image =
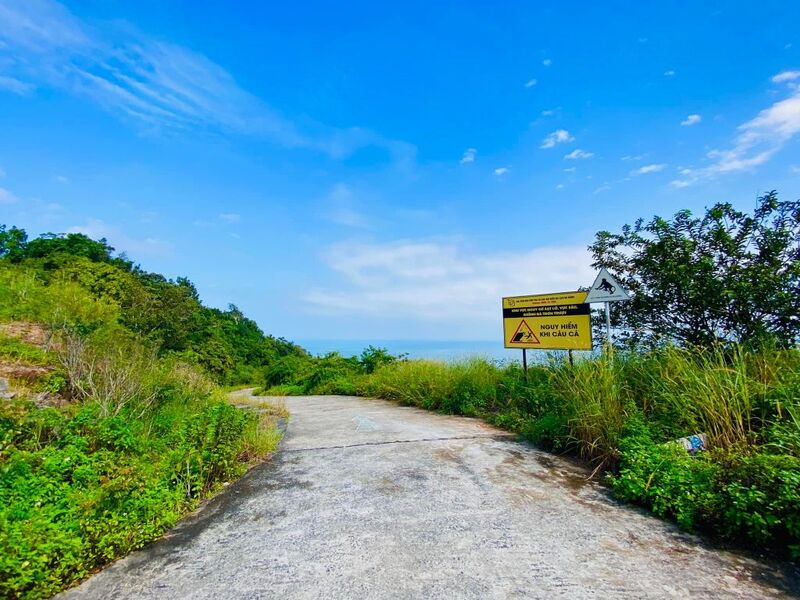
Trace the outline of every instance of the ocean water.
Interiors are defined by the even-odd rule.
[[[297,343],[314,355],[323,355],[330,352],[337,352],[346,357],[357,356],[369,345],[387,349],[391,355],[407,354],[409,358],[420,358],[450,361],[455,361],[473,357],[479,357],[497,361],[522,361],[522,351],[517,349],[505,349],[501,341],[488,341],[484,340],[468,341],[426,340],[297,340]],[[528,352],[528,364],[547,361],[547,352],[532,350]]]

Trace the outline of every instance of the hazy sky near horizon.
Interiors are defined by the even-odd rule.
[[[309,2],[303,3],[86,0],[0,0],[0,222],[24,227],[31,234],[78,231],[107,240],[147,269],[194,280],[205,303],[222,307],[234,302],[267,332],[291,338],[416,339],[500,339],[500,296],[564,290],[590,284],[594,276],[586,248],[598,229],[616,230],[638,218],[727,201],[749,210],[759,194],[775,188],[786,199],[800,198],[800,2],[543,3],[517,2]]]

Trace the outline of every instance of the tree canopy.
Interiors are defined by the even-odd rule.
[[[255,322],[247,317],[233,304],[225,310],[203,306],[195,287],[187,278],[181,277],[171,280],[159,274],[146,272],[122,255],[117,255],[106,239],[94,240],[82,234],[46,234],[31,240],[23,229],[0,225],[0,267],[21,269],[32,273],[45,282],[60,280],[71,281],[86,289],[96,298],[111,303],[116,307],[120,324],[136,334],[156,342],[162,354],[173,353],[198,363],[219,381],[225,383],[251,382],[257,380],[267,366],[281,357],[292,354],[304,355],[302,348],[283,339],[265,335]]]
[[[633,292],[633,301],[613,304],[612,323],[623,330],[621,341],[634,344],[670,341],[695,345],[707,345],[719,342],[761,343],[769,339],[784,345],[795,344],[800,336],[800,201],[781,201],[773,190],[760,197],[752,214],[738,210],[728,203],[715,204],[698,218],[687,210],[678,212],[672,219],[656,217],[647,222],[641,219],[632,226],[626,225],[618,235],[602,230],[589,248],[594,258],[593,266],[607,268]]]

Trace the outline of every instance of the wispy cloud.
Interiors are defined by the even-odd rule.
[[[713,162],[704,167],[682,169],[680,173],[681,177],[672,181],[671,185],[679,188],[686,187],[701,180],[717,176],[749,169],[765,163],[778,152],[793,138],[800,132],[800,87],[791,85],[792,78],[781,77],[782,73],[772,78],[780,78],[782,83],[788,83],[792,95],[774,103],[761,111],[752,119],[740,125],[731,147],[723,150],[714,149],[708,152],[705,156]]]
[[[172,255],[172,245],[165,241],[150,237],[138,238],[130,236],[118,227],[110,225],[99,219],[91,219],[82,225],[77,225],[68,229],[67,233],[82,233],[94,239],[105,238],[119,252],[124,252],[131,256],[138,257],[163,258]]]
[[[39,87],[56,88],[87,99],[145,131],[176,130],[199,130],[259,137],[289,148],[305,148],[325,153],[335,158],[347,157],[362,147],[381,147],[398,163],[408,164],[414,160],[415,148],[408,143],[388,139],[377,133],[359,127],[335,128],[313,123],[301,128],[257,97],[241,88],[230,73],[198,52],[168,42],[156,40],[136,31],[128,24],[116,22],[90,27],[53,0],[27,0],[23,2],[0,0],[0,57],[4,66],[5,87],[14,86],[17,93]]]
[[[800,78],[800,70],[788,70],[777,74],[770,79],[774,83],[781,83],[790,82]]]
[[[312,310],[328,314],[395,315],[419,320],[468,318],[483,322],[495,319],[497,298],[506,295],[568,289],[590,282],[593,276],[589,255],[583,245],[539,248],[525,253],[469,253],[457,241],[439,240],[402,240],[385,243],[342,242],[329,247],[322,256],[324,263],[342,279],[335,288],[319,288],[308,291],[304,299]],[[519,273],[536,273],[535,283],[520,277]]]
[[[612,189],[610,185],[608,183],[604,183],[604,184],[594,190],[593,194],[599,194]]]
[[[665,169],[667,165],[662,163],[663,164],[651,164],[643,166],[638,169],[631,171],[630,176],[636,176],[659,172]]]
[[[22,81],[13,77],[0,75],[0,90],[5,90],[21,96],[26,96],[33,92],[37,87],[33,84]]]
[[[546,109],[541,112],[541,116],[546,117],[550,117],[555,115],[557,110],[553,109]]]
[[[626,161],[640,161],[647,157],[643,154],[639,154],[641,155],[628,155],[621,157],[621,160]]]
[[[546,67],[548,67],[552,65],[552,61],[550,58],[546,58],[542,61],[542,65]]]
[[[18,197],[9,190],[5,188],[0,187],[0,205],[14,204],[18,202]]]
[[[339,225],[356,228],[366,228],[370,226],[369,219],[355,207],[355,195],[351,187],[344,183],[337,183],[325,199],[325,203],[327,207],[325,211],[325,217],[329,220]]]
[[[532,78],[525,83],[524,87],[526,88],[530,88],[536,85],[537,85],[537,79],[533,78]]]
[[[494,174],[497,176],[502,176],[506,174],[510,171],[510,167],[500,167],[494,169]]]
[[[460,161],[459,160],[460,164],[465,164],[472,163],[475,161],[478,150],[475,148],[468,148],[464,153]]]
[[[701,122],[702,118],[699,114],[690,114],[683,120],[679,123],[683,126],[691,126]]]
[[[553,147],[558,144],[573,141],[574,139],[566,129],[557,129],[544,138],[540,146],[543,149],[548,149]]]
[[[221,213],[218,215],[218,219],[226,223],[233,224],[239,223],[241,220],[241,216],[237,213]]]
[[[595,153],[585,151],[581,149],[576,149],[564,156],[564,159],[571,160],[583,159],[587,159],[593,157]]]
[[[673,70],[671,69],[664,72],[664,76],[671,77],[675,75],[677,73]]]

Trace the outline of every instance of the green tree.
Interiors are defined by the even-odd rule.
[[[729,203],[715,204],[701,217],[694,217],[689,210],[680,211],[670,220],[657,217],[646,223],[640,219],[632,226],[626,225],[618,235],[602,230],[590,247],[596,268],[606,267],[634,293],[632,302],[614,303],[611,321],[626,332],[620,338],[631,344],[671,341],[696,345],[708,345],[721,340],[755,344],[768,339],[787,345],[795,344],[800,336],[800,201],[779,201],[775,191],[760,197],[752,214],[737,210]]]
[[[114,248],[110,246],[105,238],[96,241],[83,234],[78,233],[60,234],[47,233],[27,243],[25,251],[25,258],[44,258],[59,254],[66,254],[74,256],[82,256],[96,262],[111,262]]]
[[[27,242],[27,235],[24,230],[13,226],[9,228],[4,225],[0,225],[0,258],[6,258],[14,263],[24,258],[25,249]]]
[[[405,359],[406,355],[396,356],[389,354],[387,349],[370,345],[363,350],[359,358],[359,363],[364,371],[369,374],[372,373],[380,367],[384,365],[392,363],[396,361]]]

